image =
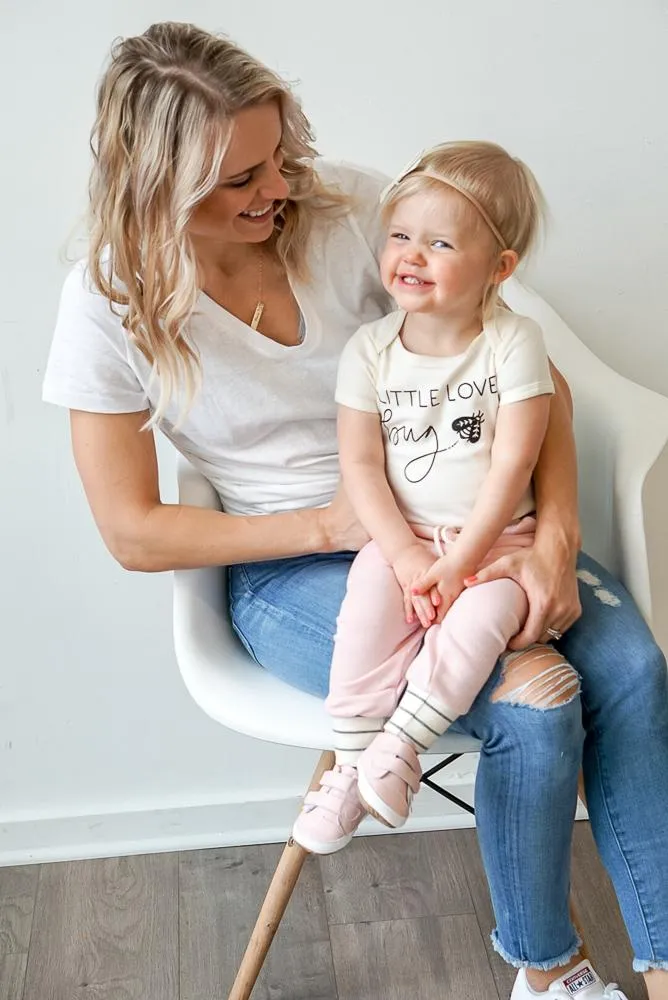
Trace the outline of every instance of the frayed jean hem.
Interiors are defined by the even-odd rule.
[[[638,973],[646,973],[653,970],[664,971],[668,971],[668,961],[654,960],[646,960],[635,958],[633,961],[633,970]]]
[[[497,931],[495,929],[490,936],[494,949],[504,960],[508,964],[515,968],[526,968],[535,969],[541,971],[548,971],[567,964],[573,957],[577,955],[582,944],[582,940],[576,934],[573,946],[554,958],[545,961],[539,962],[514,958],[503,948],[498,939]]]

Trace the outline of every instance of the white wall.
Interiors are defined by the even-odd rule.
[[[0,858],[61,856],[122,846],[162,846],[269,835],[288,821],[279,803],[295,800],[313,758],[304,752],[272,750],[224,732],[192,706],[180,683],[171,646],[170,577],[130,576],[115,566],[96,535],[71,463],[65,415],[40,403],[40,387],[64,266],[58,255],[84,206],[94,85],[112,38],[141,31],[155,19],[187,19],[228,34],[292,79],[296,79],[323,152],[395,171],[421,147],[447,138],[484,137],[499,141],[526,159],[541,179],[554,220],[547,246],[533,269],[532,280],[594,350],[618,370],[653,388],[668,393],[668,338],[662,285],[668,248],[666,184],[668,153],[665,119],[667,24],[665,5],[656,0],[520,0],[500,5],[489,0],[341,1],[328,7],[310,0],[224,4],[213,0],[116,0],[110,4],[24,0],[3,11],[1,198],[0,452],[2,492],[0,528]],[[168,458],[165,488],[171,489]]]

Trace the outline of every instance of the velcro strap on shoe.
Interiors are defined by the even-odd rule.
[[[323,789],[308,792],[303,800],[306,807],[318,807],[332,813],[337,813],[341,805],[341,797],[332,795]]]
[[[398,755],[390,751],[386,751],[378,755],[378,762],[389,772],[396,775],[402,779],[415,794],[419,791],[420,783],[420,774],[415,772],[409,764]]]
[[[329,788],[336,789],[344,793],[348,790],[354,777],[354,774],[348,774],[338,771],[329,770],[324,772],[320,780],[320,784],[321,788]]]

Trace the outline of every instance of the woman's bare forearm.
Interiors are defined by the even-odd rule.
[[[563,555],[574,559],[581,543],[578,507],[577,465],[570,394],[568,387],[560,373],[553,367],[552,372],[556,391],[551,401],[548,426],[533,477],[537,512],[536,545],[563,551]]]
[[[76,463],[94,518],[109,552],[127,569],[152,572],[274,559],[351,547],[350,524],[345,499],[337,496],[326,509],[309,508],[278,514],[239,516],[191,506],[163,504],[160,497],[157,459],[153,434],[143,429],[149,417],[148,412],[117,414],[71,411],[72,441]]]
[[[334,550],[333,540],[327,530],[327,519],[322,509],[304,509],[285,513],[265,515],[229,515],[213,510],[181,505],[158,504],[123,528],[115,538],[102,533],[111,552],[126,569],[145,572],[155,572],[276,559]]]

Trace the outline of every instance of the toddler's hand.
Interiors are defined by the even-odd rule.
[[[415,586],[424,576],[434,563],[435,559],[430,543],[415,539],[415,543],[402,551],[395,559],[392,565],[395,575],[402,589],[404,598],[404,610],[407,623],[413,623],[416,615],[423,627],[428,628],[436,618],[435,605],[439,604],[440,598],[434,587],[435,602],[430,593],[420,594],[415,593]]]
[[[437,611],[435,617],[436,622],[440,623],[451,606],[465,588],[464,576],[458,569],[455,561],[451,555],[439,558],[426,570],[414,584],[412,592],[414,600],[418,598],[425,599],[424,595],[429,594],[432,604],[437,604]],[[438,594],[438,601],[434,601],[434,593]]]

